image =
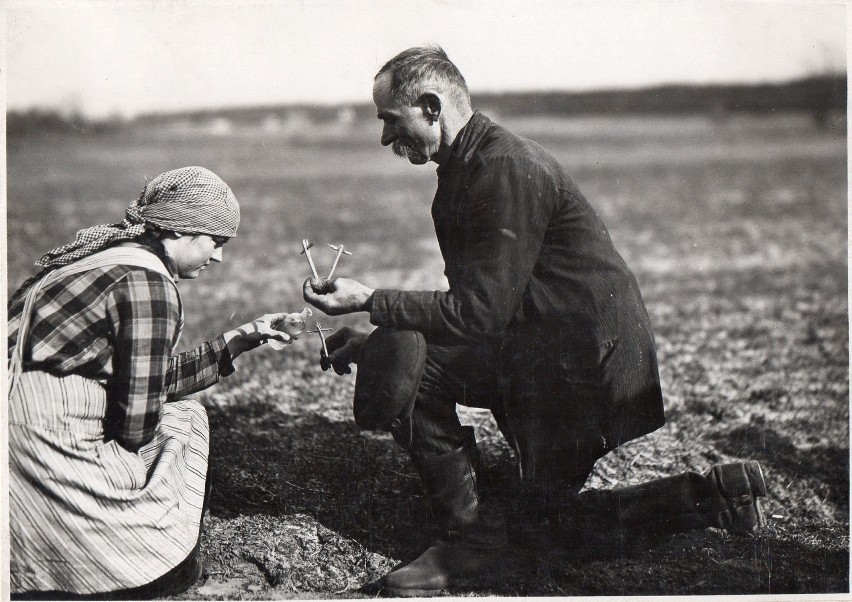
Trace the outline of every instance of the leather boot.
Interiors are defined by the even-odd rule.
[[[717,464],[704,476],[691,472],[652,481],[635,486],[611,490],[590,490],[573,497],[565,503],[559,514],[562,539],[567,532],[592,546],[598,536],[614,533],[621,539],[636,535],[665,535],[712,527],[722,528],[733,534],[746,536],[765,523],[757,500],[766,494],[765,482],[759,462],[750,461],[743,463]]]
[[[499,564],[506,547],[505,525],[502,520],[489,517],[483,513],[477,489],[475,442],[463,447],[424,462],[415,463],[423,481],[430,504],[433,518],[442,528],[443,535],[414,561],[386,575],[379,583],[383,594],[399,597],[436,595],[444,589],[460,585],[473,587],[487,581],[489,577],[505,574]]]
[[[766,486],[761,466],[756,460],[743,463],[717,464],[707,473],[706,478],[712,485],[712,494],[711,501],[713,526],[725,529],[732,534],[747,535],[752,533],[759,527],[765,525],[765,520],[757,498],[766,496]]]

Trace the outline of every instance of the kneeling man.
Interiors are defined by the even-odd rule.
[[[431,210],[449,284],[449,291],[373,290],[350,278],[306,281],[304,299],[331,316],[365,310],[378,328],[369,336],[346,328],[329,338],[329,362],[339,374],[360,362],[355,410],[372,402],[357,397],[384,396],[385,407],[364,409],[358,423],[391,430],[397,443],[407,449],[422,480],[441,537],[419,557],[383,578],[384,590],[394,595],[426,595],[488,573],[508,547],[503,521],[484,511],[478,487],[476,443],[472,428],[461,425],[455,404],[491,409],[501,430],[517,453],[521,477],[536,515],[571,517],[579,495],[597,460],[618,446],[665,424],[653,332],[636,280],[615,248],[601,219],[557,161],[535,143],[515,135],[472,109],[465,79],[439,47],[417,47],[402,52],[383,66],[374,80],[373,97],[383,126],[381,143],[414,164],[437,163],[438,185]],[[619,529],[639,528],[670,532],[713,526],[748,534],[762,522],[756,498],[766,493],[758,463],[716,465],[705,475],[687,473],[611,492],[596,499],[597,519],[607,514]]]

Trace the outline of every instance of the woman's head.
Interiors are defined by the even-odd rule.
[[[127,220],[142,220],[150,230],[152,226],[162,231],[159,239],[165,253],[179,277],[183,279],[193,279],[212,262],[222,262],[223,245],[236,234],[240,218],[239,206],[231,190],[219,177],[202,167],[187,167],[164,173],[147,184],[138,198],[127,208]]]
[[[128,206],[125,220],[119,224],[97,226],[78,231],[74,242],[51,251],[43,256],[36,264],[42,267],[53,268],[63,266],[123,241],[139,240],[157,238],[174,262],[178,263],[172,253],[179,253],[190,261],[185,271],[194,275],[184,277],[194,278],[206,263],[221,260],[221,245],[236,234],[240,219],[239,205],[230,188],[215,174],[203,167],[191,166],[165,172],[147,183],[139,197]],[[206,251],[206,247],[212,247],[202,264],[190,269]]]
[[[236,235],[240,219],[239,205],[231,190],[224,181],[210,171],[201,167],[192,166],[165,172],[147,183],[139,197],[131,203],[126,212],[126,219],[132,223],[143,223],[168,231],[186,233],[195,233],[230,238]]]

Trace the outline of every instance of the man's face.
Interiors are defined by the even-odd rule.
[[[377,110],[377,115],[383,122],[381,141],[382,146],[390,145],[397,156],[408,159],[411,163],[420,165],[434,159],[440,148],[441,130],[437,120],[433,120],[419,104],[411,105],[400,102],[390,94],[390,73],[383,73],[374,81],[373,97]]]

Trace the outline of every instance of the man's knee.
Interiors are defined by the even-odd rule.
[[[424,373],[427,345],[421,332],[380,327],[372,332],[365,343],[360,355],[354,395],[354,419],[361,428],[372,430],[386,430],[391,432],[398,443],[405,448],[410,447],[412,438],[411,416]]]

